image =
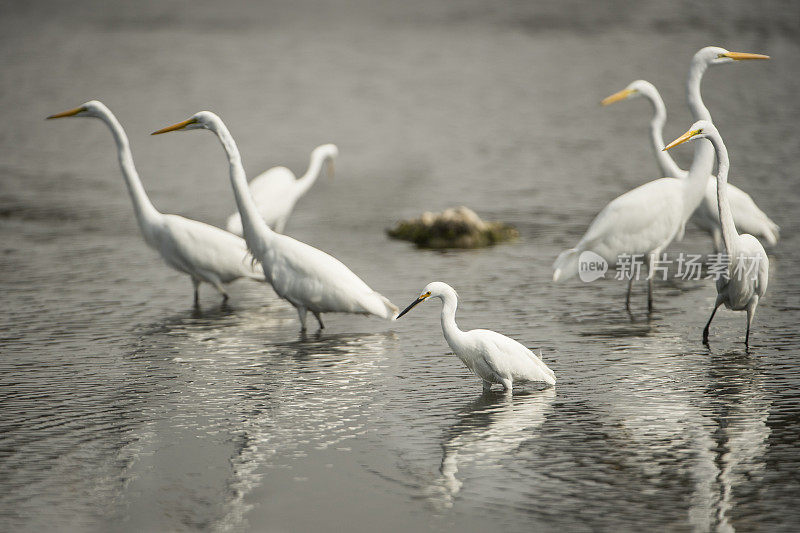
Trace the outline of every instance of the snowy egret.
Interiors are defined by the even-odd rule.
[[[302,330],[306,330],[306,313],[311,310],[322,330],[321,313],[338,312],[372,315],[391,320],[396,316],[398,308],[380,294],[374,291],[340,261],[324,252],[304,243],[271,230],[260,215],[252,195],[249,190],[237,145],[222,120],[213,113],[203,110],[186,120],[154,132],[153,135],[179,130],[208,129],[217,135],[228,157],[231,183],[243,224],[243,231],[248,247],[253,255],[262,265],[266,278],[272,285],[277,294],[291,303],[297,310]]]
[[[566,280],[578,273],[580,255],[585,251],[591,251],[599,255],[610,264],[615,264],[621,256],[643,257],[648,267],[648,310],[652,311],[653,297],[653,268],[661,252],[676,238],[682,238],[686,223],[703,199],[714,163],[714,147],[707,143],[698,143],[695,148],[694,158],[686,179],[662,178],[644,184],[614,199],[597,215],[576,247],[562,252],[554,263],[553,281]],[[716,47],[706,47],[697,52],[692,60],[687,81],[687,90],[689,105],[694,116],[710,120],[710,114],[703,104],[700,94],[700,80],[708,66],[738,60],[768,58],[758,54],[732,52]],[[631,287],[635,276],[630,272],[625,307],[629,309]]]
[[[727,308],[733,310],[747,310],[747,326],[745,344],[749,346],[749,337],[752,321],[760,299],[764,296],[768,283],[769,261],[763,246],[754,236],[747,234],[738,235],[727,195],[727,178],[729,167],[729,160],[727,150],[718,131],[710,121],[701,120],[694,123],[687,132],[664,148],[664,151],[688,141],[705,140],[702,144],[713,145],[718,160],[717,193],[719,215],[722,225],[722,237],[724,248],[729,260],[727,274],[716,279],[717,296],[711,316],[703,331],[703,342],[708,343],[709,327],[719,306],[724,303]]]
[[[194,302],[198,304],[200,283],[205,282],[216,288],[223,297],[223,302],[229,298],[223,284],[242,278],[264,281],[263,269],[253,263],[244,240],[220,228],[177,215],[161,213],[154,207],[146,193],[136,170],[126,133],[112,112],[100,101],[89,101],[76,108],[46,117],[52,119],[68,117],[91,117],[100,119],[109,127],[116,143],[121,170],[130,194],[139,226],[146,243],[158,252],[169,266],[191,277],[194,287]]]
[[[333,177],[334,167],[333,163],[338,154],[338,147],[333,144],[324,144],[312,150],[309,166],[306,172],[302,177],[298,178],[286,167],[280,166],[269,169],[250,181],[249,188],[257,206],[260,214],[270,228],[282,234],[287,221],[296,203],[311,187],[326,165],[326,175]],[[229,232],[242,236],[243,234],[241,218],[238,212],[229,215],[226,225]]]
[[[493,331],[482,329],[463,331],[458,328],[455,319],[458,298],[455,290],[444,282],[431,282],[423,290],[420,296],[398,315],[398,319],[407,313],[416,305],[430,298],[438,298],[442,301],[441,324],[446,341],[452,350],[469,369],[483,380],[484,391],[490,389],[493,383],[502,384],[505,391],[511,393],[514,381],[524,382],[531,381],[543,382],[553,386],[556,381],[553,371],[538,357],[530,350],[515,340]]]
[[[602,104],[607,105],[624,100],[643,96],[652,104],[654,112],[650,125],[651,140],[662,175],[678,178],[686,178],[688,173],[677,165],[668,152],[663,151],[663,129],[666,119],[666,109],[660,94],[654,85],[644,80],[636,80],[620,91],[603,100]],[[772,245],[776,244],[779,234],[779,228],[756,204],[750,195],[733,185],[728,183],[728,195],[736,227],[765,241]],[[704,198],[690,219],[712,237],[716,251],[723,250],[721,227],[717,204],[717,181],[715,176],[709,175]]]

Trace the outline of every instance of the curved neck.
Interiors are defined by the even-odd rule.
[[[142,184],[134,164],[132,154],[127,136],[121,125],[112,112],[108,110],[98,116],[109,128],[117,146],[118,158],[121,170],[133,204],[135,214],[141,230],[146,234],[149,226],[155,223],[161,215],[151,202]]]
[[[703,103],[700,91],[700,87],[703,75],[708,67],[708,63],[704,60],[694,57],[691,63],[687,83],[687,98],[690,110],[693,116],[693,121],[704,120],[712,121],[710,113]]]
[[[728,190],[727,179],[729,168],[729,162],[728,153],[723,141],[719,135],[713,135],[709,137],[715,149],[718,162],[717,189],[717,195],[718,207],[724,244],[728,255],[732,255],[736,252],[734,249],[737,233],[728,198]]]
[[[666,119],[666,111],[664,103],[660,95],[657,90],[653,89],[653,93],[648,92],[643,94],[650,100],[653,107],[654,113],[650,123],[651,131],[651,139],[658,165],[663,175],[678,178],[682,177],[683,171],[672,158],[670,153],[664,150],[663,130]]]
[[[299,194],[302,195],[308,191],[315,182],[321,173],[323,165],[327,157],[325,154],[315,151],[313,151],[310,159],[309,166],[305,174],[297,180]]]
[[[695,145],[693,160],[686,179],[681,182],[683,186],[683,208],[682,219],[684,223],[689,219],[704,197],[708,182],[708,177],[713,169],[714,159],[714,147],[707,139],[700,139]]]
[[[449,345],[454,349],[454,343],[457,343],[459,338],[463,333],[458,327],[455,320],[455,316],[457,305],[457,296],[454,294],[444,294],[441,298],[443,306],[441,312],[441,324],[444,335]]]
[[[218,137],[228,158],[230,173],[230,179],[239,213],[242,221],[243,234],[250,250],[256,253],[255,238],[270,239],[274,234],[260,215],[247,183],[246,176],[237,145],[222,120],[217,120],[212,130]]]

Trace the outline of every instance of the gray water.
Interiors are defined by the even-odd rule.
[[[799,140],[800,50],[798,4],[790,2],[548,3],[426,1],[381,3],[356,0],[341,3],[141,2],[4,3],[0,10],[0,146],[0,284],[0,529],[8,531],[539,531],[559,530],[790,531],[800,522],[800,366],[797,361],[800,308]],[[107,129],[95,120],[42,120],[94,97],[103,100],[125,125],[146,187],[158,209],[221,225],[234,207],[225,159],[214,136],[201,132],[150,137],[146,134],[205,108],[220,113],[239,143],[249,175],[282,163],[300,174],[314,145],[335,141],[341,151],[334,180],[322,179],[297,206],[286,233],[333,254],[400,307],[409,303],[429,280],[446,280],[460,292],[460,327],[495,329],[541,351],[560,381],[554,389],[523,386],[511,397],[481,394],[480,382],[448,351],[439,327],[437,302],[421,306],[396,323],[329,314],[324,332],[300,335],[295,311],[264,285],[239,281],[225,307],[206,285],[195,311],[189,280],[166,267],[140,239]],[[711,281],[657,282],[655,313],[647,315],[643,283],[636,287],[632,314],[623,311],[624,283],[612,280],[552,285],[550,265],[559,251],[574,244],[598,210],[614,196],[658,176],[646,136],[650,109],[641,99],[601,109],[598,101],[640,77],[658,85],[670,111],[665,138],[676,138],[691,124],[682,88],[691,54],[706,44],[771,55],[774,60],[712,67],[703,84],[704,96],[731,153],[732,179],[782,226],[782,240],[770,251],[770,285],[756,317],[749,353],[744,347],[744,314],[718,312],[708,349],[699,340],[716,293]],[[520,228],[518,242],[478,251],[436,253],[386,239],[383,230],[399,219],[460,204]],[[708,253],[710,238],[693,228],[670,252]],[[675,157],[686,167],[692,150],[676,149]]]

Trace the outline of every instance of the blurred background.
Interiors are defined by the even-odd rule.
[[[2,308],[0,318],[0,525],[13,531],[316,531],[347,528],[352,531],[618,530],[791,531],[800,520],[798,385],[799,251],[800,3],[791,1],[556,2],[480,1],[79,1],[0,1],[0,212]],[[237,141],[249,176],[281,164],[301,175],[315,146],[333,141],[340,149],[335,179],[321,179],[296,207],[285,233],[333,254],[401,308],[434,278],[451,283],[461,294],[459,325],[499,330],[542,352],[560,380],[554,391],[526,390],[512,399],[481,395],[479,383],[446,348],[434,303],[393,324],[358,317],[330,316],[324,333],[301,336],[294,309],[261,284],[238,282],[226,307],[208,286],[201,288],[201,310],[193,310],[190,280],[163,265],[139,235],[107,127],[92,120],[43,120],[91,99],[100,99],[115,113],[130,137],[137,168],[156,208],[218,225],[235,209],[224,152],[208,131],[150,137],[149,133],[206,108],[220,114]],[[642,286],[634,294],[634,314],[623,312],[623,282],[551,284],[551,265],[558,252],[575,244],[597,212],[615,196],[658,176],[648,136],[651,107],[642,99],[602,108],[598,101],[641,77],[657,85],[668,107],[667,142],[693,123],[685,103],[685,81],[691,55],[705,45],[771,55],[772,61],[737,63],[708,69],[702,93],[731,154],[731,182],[745,190],[781,227],[781,240],[770,253],[770,286],[756,318],[750,353],[743,351],[744,314],[721,311],[714,323],[710,350],[700,345],[700,333],[715,298],[712,282],[672,280],[656,284],[656,313],[647,316]],[[400,219],[461,204],[520,228],[520,241],[486,250],[439,253],[388,240],[383,230]],[[709,237],[691,227],[670,252],[709,253]],[[687,169],[692,149],[675,149],[674,157]]]

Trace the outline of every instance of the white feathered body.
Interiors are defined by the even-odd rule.
[[[779,226],[768,217],[756,204],[750,195],[728,182],[728,198],[735,225],[738,230],[764,240],[771,245],[775,245],[779,237]],[[705,196],[695,212],[691,220],[700,228],[709,233],[714,241],[715,249],[719,251],[723,250],[721,227],[717,201],[717,181],[715,176],[709,176]]]
[[[382,318],[393,319],[399,310],[387,299],[372,289],[352,271],[336,258],[318,249],[285,235],[273,233],[268,243],[261,239],[254,239],[256,248],[253,252],[262,264],[266,278],[270,282],[277,294],[297,307],[318,313],[339,312],[375,315]]]
[[[283,166],[269,169],[250,181],[249,188],[257,206],[259,213],[269,227],[278,233],[282,233],[296,203],[305,191],[300,184],[291,170]],[[228,217],[226,225],[228,231],[239,236],[243,235],[241,215],[237,212]]]
[[[553,386],[556,381],[554,373],[545,363],[530,350],[520,343],[508,337],[494,331],[482,329],[476,329],[464,332],[457,336],[450,336],[445,332],[446,339],[450,347],[459,358],[469,369],[483,380],[490,383],[519,382],[544,382]]]
[[[217,227],[176,215],[165,214],[153,225],[142,229],[146,243],[157,251],[168,265],[179,271],[187,274],[198,281],[206,282],[218,287],[220,283],[227,283],[240,278],[247,278],[264,281],[264,275],[261,267],[253,262],[244,240]]]
[[[766,291],[768,283],[769,261],[766,252],[758,239],[748,234],[742,234],[735,237],[734,249],[729,255],[730,262],[728,270],[728,277],[719,277],[716,282],[718,294],[727,308],[733,310],[746,310],[754,301],[754,296],[759,299],[763,297]]]
[[[588,250],[600,255],[612,266],[621,254],[647,254],[665,249],[675,238],[681,238],[684,230],[682,219],[684,197],[681,181],[674,178],[662,178],[644,184],[619,196],[606,205],[595,218],[576,247],[561,253],[554,263],[554,281],[566,280],[578,273],[578,256],[584,251]]]

